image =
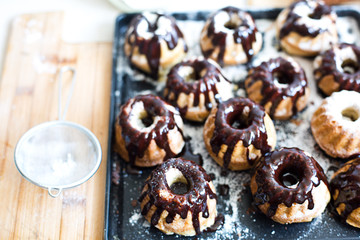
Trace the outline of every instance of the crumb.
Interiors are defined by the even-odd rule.
[[[115,185],[119,185],[120,181],[120,165],[118,161],[116,161],[113,163],[112,170],[112,181]]]
[[[303,120],[299,119],[291,119],[290,121],[297,126],[300,126],[303,122]]]
[[[216,177],[214,173],[210,173],[208,174],[210,178],[212,181],[216,179]]]
[[[139,202],[135,199],[131,201],[131,205],[134,207],[136,207],[138,203]]]

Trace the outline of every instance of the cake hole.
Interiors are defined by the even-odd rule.
[[[359,118],[359,113],[356,109],[349,107],[351,108],[347,108],[342,111],[342,115],[345,119],[353,122],[358,120]]]
[[[343,72],[349,74],[353,74],[359,71],[360,70],[359,68],[359,64],[355,61],[351,59],[347,59],[344,61],[343,62],[341,66],[343,70]]]
[[[281,71],[278,71],[273,73],[273,80],[276,85],[281,88],[287,88],[289,84],[291,84],[293,80],[293,78],[289,76],[285,73]]]
[[[170,168],[166,173],[166,180],[169,187],[172,193],[179,195],[183,195],[189,192],[191,186],[190,186],[189,182],[182,173],[181,171],[176,168]]]
[[[309,18],[317,20],[321,19],[322,15],[322,14],[323,13],[319,12],[316,11],[308,15]]]
[[[245,107],[243,111],[237,114],[232,114],[234,115],[229,114],[229,120],[228,122],[231,127],[235,129],[244,129],[248,128],[251,124],[252,123],[250,118],[249,117],[249,108],[247,107]]]
[[[296,188],[300,181],[298,175],[292,172],[287,172],[283,174],[282,174],[280,178],[281,183],[286,187],[289,188]]]
[[[176,194],[181,195],[186,194],[189,190],[189,186],[186,184],[182,182],[177,182],[173,183],[170,187],[171,191]]]
[[[226,22],[224,25],[225,27],[231,30],[233,30],[237,28],[238,28],[239,24],[235,22],[230,20],[231,21]]]
[[[196,71],[195,70],[193,67],[189,66],[182,66],[179,70],[179,75],[182,76],[185,82],[195,82],[199,80],[202,76],[203,74],[200,73],[200,74]]]
[[[154,121],[152,117],[148,115],[144,116],[146,117],[141,118],[141,121],[146,128],[152,125]]]

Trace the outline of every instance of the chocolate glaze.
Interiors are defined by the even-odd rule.
[[[328,50],[324,52],[321,56],[322,61],[321,66],[314,70],[315,77],[318,85],[324,76],[332,75],[337,83],[339,83],[339,91],[344,90],[351,90],[355,91],[360,92],[360,48],[355,45],[343,43],[337,46],[340,50],[347,47],[351,47],[358,61],[353,64],[358,66],[353,66],[355,71],[354,73],[343,72],[342,69],[338,69],[335,59],[336,59],[334,48]]]
[[[203,231],[206,232],[214,232],[218,230],[223,226],[225,219],[223,215],[221,214],[219,214],[215,219],[215,223],[211,226],[207,228],[207,229]]]
[[[131,165],[133,164],[127,164],[125,169],[126,173],[133,175],[140,175],[142,174],[142,170],[141,169],[136,167],[136,166]]]
[[[160,43],[162,40],[166,42],[168,49],[171,50],[177,46],[179,39],[183,39],[183,35],[176,23],[174,18],[170,16],[164,14],[154,13],[150,13],[156,15],[156,18],[154,22],[150,22],[150,21],[145,15],[141,14],[134,17],[129,26],[128,30],[126,34],[126,39],[127,43],[131,46],[131,52],[128,59],[131,59],[135,48],[138,47],[140,53],[145,55],[149,66],[151,71],[150,76],[155,79],[159,78],[158,77],[159,69],[161,53],[161,48]],[[157,34],[156,31],[159,27],[159,18],[168,18],[171,22],[171,28],[167,29],[166,34],[162,35]],[[143,22],[144,20],[147,24],[146,32],[154,34],[152,38],[146,39],[143,37],[143,33],[139,32],[139,24]],[[187,47],[184,43],[184,51],[187,52]]]
[[[299,0],[301,1],[297,1],[290,5],[288,14],[285,22],[283,26],[280,30],[280,36],[279,34],[280,39],[286,36],[291,32],[295,32],[303,36],[310,36],[314,38],[321,33],[328,30],[321,28],[314,28],[310,27],[303,23],[299,23],[299,19],[305,17],[309,17],[313,19],[320,19],[324,16],[332,14],[332,10],[331,7],[321,2],[315,1],[303,0]],[[302,16],[295,13],[293,9],[300,5],[305,5],[313,12],[308,16]],[[310,2],[316,2],[315,7],[311,6]]]
[[[332,196],[334,196],[335,190],[339,191],[338,199],[332,201],[336,209],[341,203],[345,204],[345,210],[339,216],[345,221],[352,212],[356,209],[360,207],[360,157],[350,162],[346,163],[342,168],[350,166],[348,170],[344,172],[337,173],[331,181],[330,184]]]
[[[193,105],[198,107],[200,100],[200,95],[203,94],[205,98],[205,106],[208,110],[212,110],[213,104],[210,99],[210,93],[213,93],[216,103],[221,102],[221,98],[216,87],[216,84],[222,81],[230,82],[224,77],[219,68],[207,60],[196,59],[179,63],[172,68],[168,75],[166,84],[167,94],[164,96],[167,101],[178,108],[182,116],[185,116],[187,111],[187,106],[183,107],[178,107],[177,102],[178,98],[181,93],[188,95],[193,92],[194,96],[194,100]],[[179,72],[182,67],[189,67],[193,68],[196,81],[192,82],[186,82],[183,75],[182,77]],[[171,94],[175,95],[173,99],[168,99]]]
[[[233,27],[233,36],[235,44],[241,44],[249,62],[253,58],[254,52],[252,46],[255,41],[256,43],[256,37],[257,29],[254,21],[250,14],[237,8],[233,7],[226,7],[214,13],[206,22],[210,22],[207,31],[207,37],[211,40],[213,47],[207,50],[202,50],[203,55],[208,59],[215,50],[220,49],[216,60],[222,67],[224,64],[224,57],[226,46],[226,38],[228,34],[224,32],[216,32],[219,30],[215,28],[215,16],[223,11],[227,13],[231,20],[233,15],[238,15],[242,22],[237,26]]]
[[[233,98],[219,104],[215,119],[215,127],[213,135],[210,142],[213,151],[217,156],[223,144],[227,144],[227,149],[223,157],[223,167],[227,169],[231,159],[232,154],[236,144],[241,140],[245,147],[249,147],[251,144],[263,154],[272,150],[267,141],[268,139],[264,122],[265,113],[263,108],[249,99],[245,98]],[[249,155],[247,151],[247,156],[250,166],[257,160],[250,160]],[[238,122],[241,128],[235,128],[232,126],[234,122]],[[249,110],[248,117],[244,112],[245,108]]]
[[[121,126],[123,139],[124,139],[129,158],[130,165],[135,166],[135,161],[137,157],[142,158],[152,139],[156,141],[157,146],[165,151],[166,155],[163,160],[176,156],[172,151],[169,146],[168,132],[173,129],[177,129],[182,135],[182,130],[177,125],[174,118],[174,113],[166,108],[165,102],[156,96],[150,94],[148,95],[141,95],[129,100],[121,107],[118,124]],[[137,102],[143,102],[145,110],[150,117],[160,116],[161,118],[149,132],[143,132],[133,127],[131,122],[128,120],[130,114],[132,107]]]
[[[307,79],[303,69],[302,68],[296,69],[292,63],[281,57],[278,57],[262,63],[258,66],[252,69],[249,73],[245,82],[246,90],[258,81],[262,81],[262,87],[261,92],[263,99],[259,102],[263,106],[270,102],[272,103],[269,114],[272,117],[274,117],[275,112],[280,102],[286,98],[291,98],[293,105],[292,110],[292,114],[296,116],[297,110],[297,102],[299,98],[305,94],[305,90],[307,86]],[[289,85],[285,88],[281,88],[275,85],[275,76],[279,74],[281,79]]]
[[[312,190],[316,187],[323,181],[328,187],[328,181],[321,167],[314,158],[308,156],[301,150],[297,148],[282,148],[284,149],[274,151],[265,155],[263,159],[259,163],[255,170],[255,180],[258,188],[254,196],[253,194],[255,205],[262,205],[268,202],[269,206],[266,215],[270,217],[274,216],[280,203],[284,203],[287,208],[291,207],[293,203],[303,204],[308,199],[308,209],[314,209],[314,203],[312,195]],[[280,180],[285,173],[290,173],[296,175],[299,181],[295,188],[289,188]]]
[[[142,215],[147,215],[151,207],[155,206],[156,210],[151,217],[151,224],[155,226],[158,222],[163,211],[165,210],[169,213],[166,218],[166,223],[172,223],[177,213],[182,219],[186,219],[189,210],[192,214],[192,223],[197,235],[200,233],[200,226],[199,217],[201,213],[204,218],[209,218],[209,210],[207,204],[207,199],[217,199],[216,193],[212,191],[209,184],[211,180],[202,167],[189,160],[187,160],[180,158],[172,158],[156,168],[145,183],[144,189],[138,200],[141,202],[148,196],[149,200],[143,207],[141,211]],[[184,176],[187,180],[190,188],[187,193],[180,195],[171,192],[166,179],[166,172],[171,168],[177,168]],[[160,194],[164,191],[169,192],[170,197],[164,199]]]

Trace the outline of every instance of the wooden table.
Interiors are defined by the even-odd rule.
[[[16,18],[12,24],[6,54],[4,67],[0,84],[0,189],[0,239],[103,239],[104,229],[105,190],[108,129],[110,102],[112,43],[95,43],[67,44],[61,41],[63,14],[55,12],[42,14],[24,15]],[[98,138],[101,144],[103,152],[102,164],[96,174],[87,182],[75,188],[66,190],[57,198],[50,197],[46,190],[36,186],[21,177],[15,166],[13,157],[15,145],[20,137],[30,128],[43,122],[57,119],[57,73],[60,67],[69,64],[77,69],[77,78],[73,96],[66,119],[83,125],[92,131]],[[66,94],[71,82],[65,79],[63,88]]]

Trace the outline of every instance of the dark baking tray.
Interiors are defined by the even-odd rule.
[[[132,81],[132,76],[120,74],[117,70],[119,56],[123,56],[123,50],[120,39],[124,37],[128,25],[135,14],[124,14],[117,17],[116,21],[113,51],[112,83],[111,96],[111,109],[109,126],[109,143],[107,165],[106,198],[105,220],[104,235],[105,239],[183,239],[193,239],[188,237],[182,237],[175,235],[167,236],[153,227],[142,227],[128,223],[134,209],[139,208],[139,205],[133,206],[134,202],[138,197],[144,182],[152,169],[146,170],[140,175],[128,175],[125,170],[125,165],[119,161],[119,156],[112,150],[114,129],[114,122],[119,111],[120,105],[136,94],[135,92],[147,89],[154,90],[154,86],[146,82]],[[215,236],[215,233],[203,233],[194,239],[202,238],[233,239],[245,238],[262,239],[360,239],[360,231],[354,228],[342,223],[332,215],[329,209],[326,210],[322,217],[326,219],[325,223],[315,227],[310,225],[315,223],[308,223],[285,225],[278,224],[267,218],[262,213],[249,213],[248,211],[251,207],[252,198],[248,186],[243,193],[242,201],[238,204],[239,212],[239,220],[243,226],[247,228],[245,236],[235,232],[233,235]],[[209,16],[210,12],[193,12],[189,13],[173,13],[172,15],[179,20],[187,20],[204,21]],[[263,10],[248,10],[255,19],[267,19],[274,20],[282,9],[265,9]],[[333,7],[339,16],[346,16],[353,17],[357,22],[360,29],[360,14],[359,10],[343,7]],[[113,163],[120,162],[120,179],[119,184],[112,183]],[[224,209],[223,203],[227,197],[218,196],[218,212],[230,211]]]

